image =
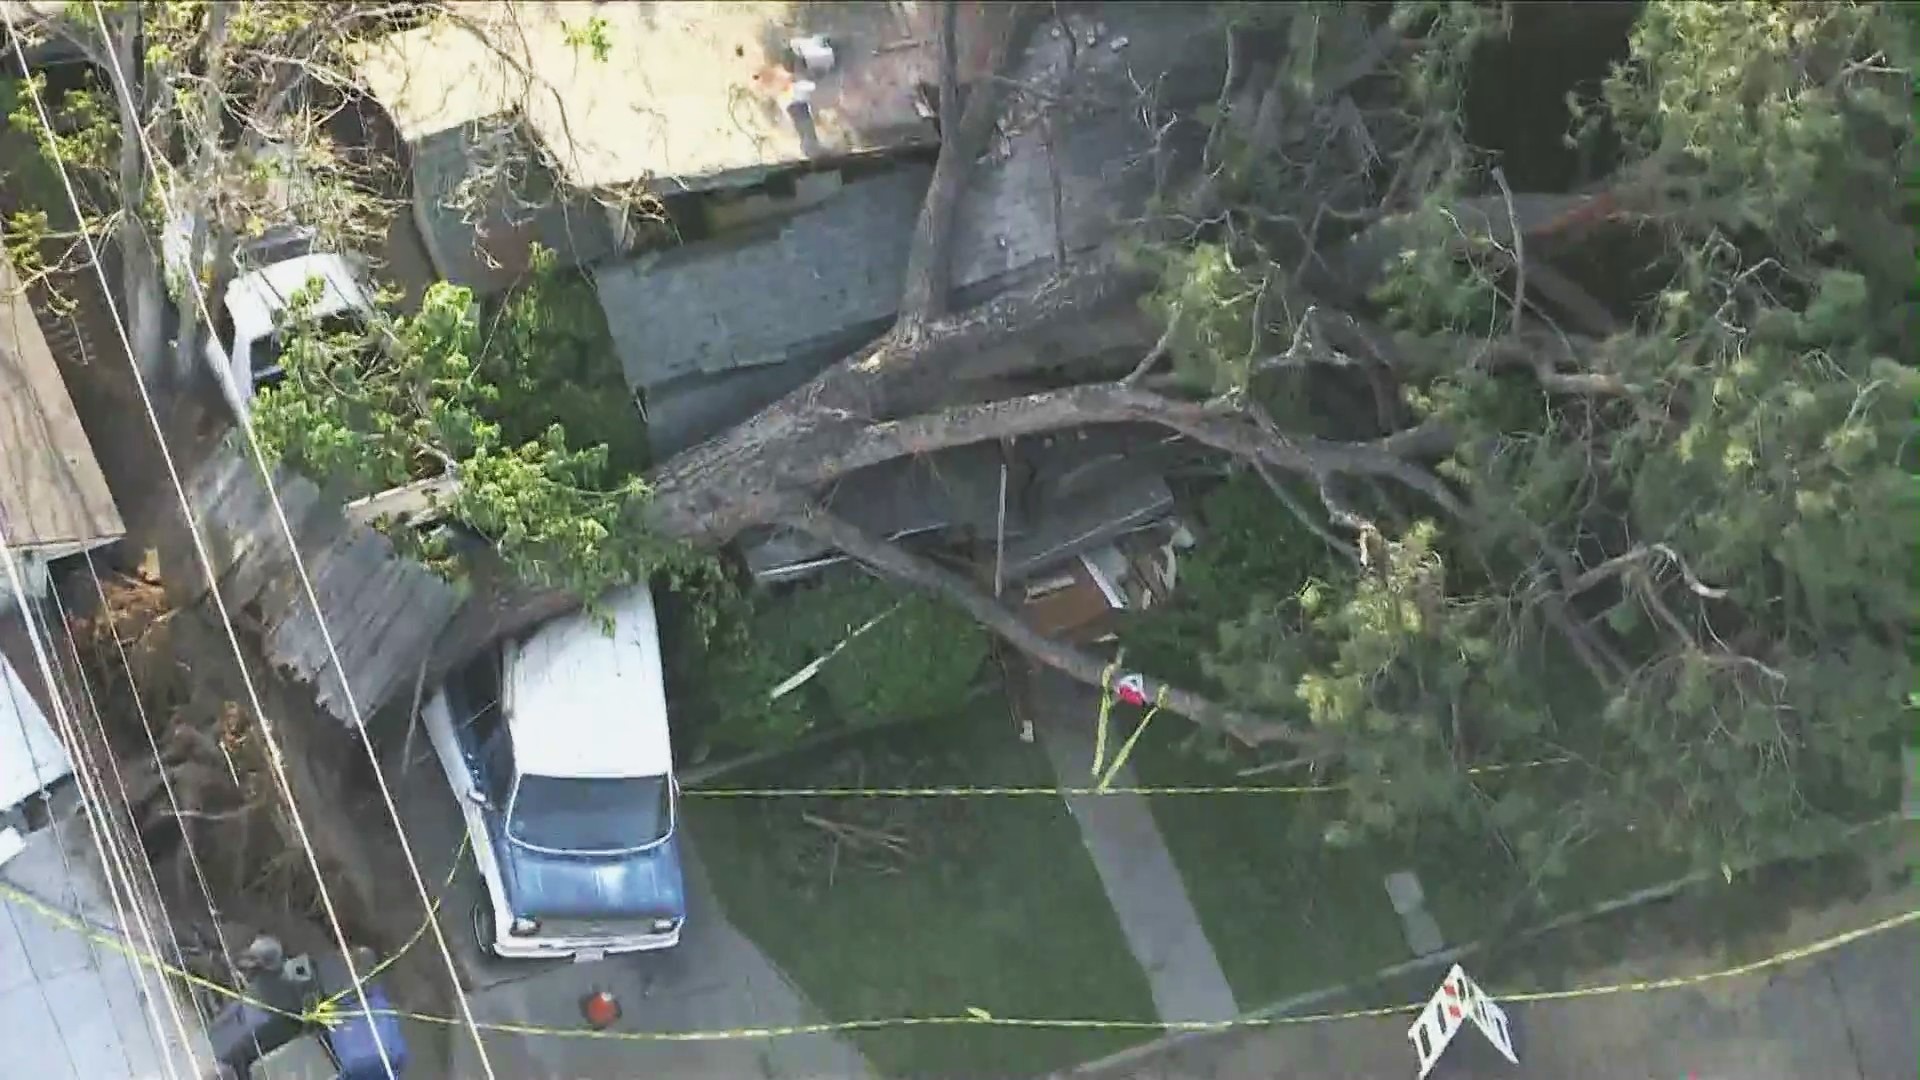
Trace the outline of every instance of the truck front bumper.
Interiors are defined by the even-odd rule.
[[[557,958],[586,959],[628,953],[672,948],[680,942],[682,924],[667,932],[615,937],[562,937],[534,935],[520,936],[501,934],[491,944],[491,951],[502,958]]]

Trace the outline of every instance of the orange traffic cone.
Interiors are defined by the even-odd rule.
[[[611,1026],[621,1018],[621,1008],[618,1001],[613,994],[603,989],[598,989],[584,996],[580,1005],[582,1015],[589,1025],[597,1030],[603,1030]]]

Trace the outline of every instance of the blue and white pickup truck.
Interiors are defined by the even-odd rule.
[[[455,673],[425,706],[423,721],[463,813],[487,896],[474,915],[480,945],[503,957],[567,957],[585,961],[616,953],[669,948],[678,943],[686,914],[685,890],[675,831],[678,791],[674,776],[656,615],[650,590],[641,585],[608,597],[612,631],[584,611],[547,623],[523,640],[507,642]]]

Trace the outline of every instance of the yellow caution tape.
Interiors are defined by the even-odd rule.
[[[336,1022],[332,1008],[342,1000],[357,993],[359,987],[380,976],[417,944],[431,927],[457,874],[471,839],[470,833],[464,833],[456,848],[448,872],[421,923],[402,946],[361,976],[356,984],[321,1001],[310,1010],[308,1015],[313,1022],[331,1025]]]
[[[1310,1014],[1203,1021],[1001,1017],[972,1006],[962,1014],[821,1022],[780,1026],[668,1032],[602,1030],[481,1021],[475,1025],[479,1030],[502,1034],[542,1037],[645,1042],[687,1042],[759,1039],[917,1027],[987,1027],[1037,1029],[1178,1032],[1201,1032],[1346,1021],[1416,1013],[1426,1006],[1424,1002]],[[1920,910],[1906,912],[1763,959],[1720,970],[1693,975],[1546,992],[1528,992],[1491,995],[1502,1003],[1540,1002],[1673,989],[1744,976],[1837,949],[1867,937],[1920,921]],[[375,1014],[446,1026],[463,1026],[465,1021],[400,1010],[375,1010]]]
[[[274,1005],[256,996],[199,975],[138,949],[126,937],[105,932],[4,882],[0,882],[0,896],[29,910],[50,922],[169,976],[226,999],[243,1003],[273,1014],[306,1023],[335,1026],[350,1014],[340,1013],[335,1007],[341,1001],[356,994],[358,988],[386,971],[420,940],[430,928],[460,867],[461,858],[466,852],[471,837],[464,835],[455,852],[450,869],[430,907],[428,916],[401,947],[360,977],[359,983],[320,1002],[304,1013],[296,1013]]]
[[[683,788],[683,796],[710,798],[781,798],[806,797],[875,798],[982,797],[1015,797],[1112,795],[1171,796],[1244,794],[1285,795],[1322,794],[1346,790],[1352,785],[1340,783],[1300,785],[1202,785],[1105,787],[1033,786],[828,787],[704,788]],[[1480,766],[1465,770],[1471,775],[1481,775],[1567,763],[1570,758],[1558,757],[1511,764]]]
[[[1104,775],[1099,777],[1096,790],[1101,793],[1108,793],[1112,791],[1112,781],[1129,758],[1139,740],[1143,735],[1148,726],[1160,711],[1166,695],[1166,687],[1162,686],[1151,708],[1147,711],[1134,731],[1117,752]]]
[[[1109,728],[1112,699],[1111,688],[1120,663],[1117,656],[1102,672],[1101,681],[1102,695],[1096,719],[1095,748],[1090,775],[1097,780],[1100,776],[1104,760]]]
[[[192,986],[231,1000],[241,1002],[267,1012],[303,1022],[307,1020],[305,1016],[281,1008],[252,995],[204,977],[140,950],[123,936],[105,932],[4,882],[0,882],[0,897],[12,902],[54,924]]]
[[[664,1032],[620,1031],[483,1021],[473,1024],[477,1029],[500,1034],[556,1038],[657,1042],[692,1042],[774,1038],[917,1027],[992,1027],[1025,1029],[1196,1032],[1323,1023],[1417,1013],[1426,1002],[1310,1014],[1203,1021],[1001,1017],[974,1006],[954,1015],[890,1017],[763,1027]],[[336,1025],[356,1016],[385,1016],[443,1026],[466,1026],[465,1020],[397,1009],[343,1010],[335,1006],[345,994],[336,995],[306,1015],[295,1014],[171,964],[131,946],[123,937],[105,933],[0,881],[0,896],[143,964],[215,994],[306,1023]],[[1745,964],[1703,973],[1562,990],[1497,993],[1491,996],[1503,1003],[1534,1003],[1676,989],[1750,975],[1834,950],[1878,934],[1920,921],[1920,910],[1911,910]],[[371,978],[418,941],[426,929],[424,924],[401,949],[366,977]],[[455,876],[450,872],[443,893]]]
[[[1869,925],[1833,935],[1815,942],[1744,964],[1703,974],[1637,981],[1563,991],[1518,992],[1496,996],[1497,1000],[1509,1002],[1541,1002],[1633,992],[1648,992],[1682,988],[1708,982],[1745,976],[1831,951],[1871,936],[1920,920],[1920,909],[1894,915]]]

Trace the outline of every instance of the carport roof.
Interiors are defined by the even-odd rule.
[[[118,538],[124,533],[124,525],[21,281],[8,260],[0,253],[0,535],[15,549],[86,547]]]

